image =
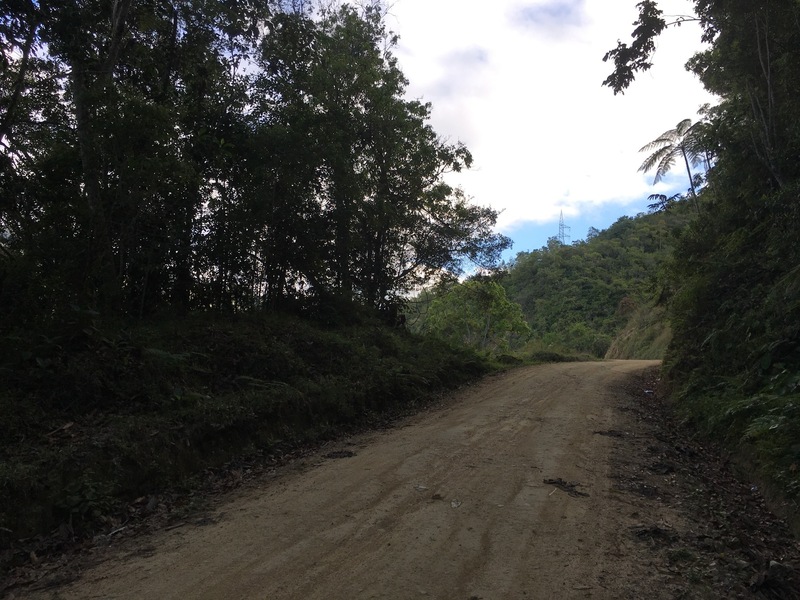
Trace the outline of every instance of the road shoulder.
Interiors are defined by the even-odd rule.
[[[757,485],[737,480],[727,459],[717,448],[698,440],[691,430],[679,422],[658,392],[657,370],[651,369],[639,377],[631,378],[626,390],[619,395],[620,430],[607,434],[613,437],[611,476],[624,523],[617,538],[617,545],[631,556],[638,557],[631,584],[643,592],[650,588],[649,598],[755,598],[800,599],[800,547],[785,522],[770,513]]]

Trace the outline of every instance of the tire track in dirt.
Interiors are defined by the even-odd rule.
[[[618,540],[620,528],[627,526],[610,474],[610,455],[615,440],[592,432],[614,429],[620,417],[615,400],[631,377],[658,363],[650,361],[608,361],[533,366],[494,376],[465,390],[440,410],[418,415],[394,430],[364,435],[350,441],[356,455],[334,461],[317,456],[312,467],[233,494],[208,526],[177,528],[138,542],[141,552],[134,546],[86,571],[79,580],[58,590],[31,592],[35,598],[292,599],[430,598],[453,599],[626,597],[635,579],[635,557],[625,556]],[[588,497],[575,497],[542,481],[549,477],[578,483]]]

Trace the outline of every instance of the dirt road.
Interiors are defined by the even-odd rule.
[[[658,363],[641,361],[609,361],[536,366],[495,376],[464,391],[438,409],[413,417],[394,430],[364,435],[327,448],[273,480],[241,490],[223,504],[204,525],[186,525],[109,550],[113,557],[94,566],[66,588],[16,596],[61,599],[109,598],[323,600],[385,598],[484,599],[736,597],[729,590],[747,590],[747,578],[760,567],[732,557],[731,566],[751,571],[729,577],[730,567],[707,586],[708,596],[689,592],[682,587],[694,570],[722,563],[720,547],[698,550],[674,545],[682,526],[685,540],[710,540],[715,534],[702,532],[656,495],[670,496],[637,475],[646,470],[635,457],[662,452],[641,434],[619,431],[636,421],[619,400],[645,394],[636,375]],[[644,445],[620,453],[618,446],[626,436]],[[660,562],[654,559],[657,544],[665,545]],[[645,407],[639,422],[649,418],[651,407]],[[688,482],[685,490],[698,490],[699,483]],[[772,546],[789,548],[783,538]],[[673,474],[663,485],[677,485]]]
[[[68,587],[41,593],[46,598],[273,599],[317,599],[420,598],[459,599],[624,597],[637,567],[620,546],[620,530],[631,521],[609,475],[613,436],[596,434],[616,429],[619,414],[614,405],[625,381],[657,362],[611,361],[536,366],[512,371],[468,388],[443,408],[418,415],[394,430],[369,434],[323,450],[317,457],[259,488],[240,491],[222,505],[209,524],[168,530],[87,571]]]

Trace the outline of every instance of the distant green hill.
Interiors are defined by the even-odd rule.
[[[611,349],[618,358],[657,358],[662,355],[670,336],[663,326],[663,311],[653,313],[649,309],[660,289],[660,270],[670,253],[677,234],[685,227],[690,218],[689,207],[680,201],[668,211],[621,218],[605,231],[591,230],[587,240],[564,246],[552,237],[547,246],[537,250],[519,253],[503,282],[509,298],[519,304],[535,338],[541,340],[546,346],[603,357]],[[624,329],[627,337],[623,343],[612,343]],[[624,328],[635,315],[639,321],[632,322],[633,330]],[[640,340],[638,322],[645,337]]]

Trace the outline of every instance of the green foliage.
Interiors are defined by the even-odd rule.
[[[663,265],[670,253],[675,236],[691,218],[687,202],[675,202],[670,210],[635,218],[623,217],[606,231],[594,232],[588,241],[565,246],[553,239],[542,249],[518,255],[503,282],[510,299],[520,305],[534,337],[549,345],[570,351],[601,357],[608,351],[614,338],[623,328],[637,309],[650,304],[654,295],[662,291],[659,279]]]
[[[190,475],[250,452],[271,453],[277,448],[325,438],[414,410],[440,392],[487,372],[487,362],[472,351],[454,349],[437,339],[420,338],[401,329],[386,327],[376,314],[355,312],[349,323],[330,325],[274,312],[223,319],[210,314],[153,321],[120,329],[118,323],[66,324],[55,338],[22,333],[0,339],[0,367],[5,385],[0,399],[0,526],[20,538],[68,522],[79,532],[100,517],[116,514],[121,502],[177,484]]]
[[[379,5],[328,7],[317,12],[282,9],[280,4],[173,1],[97,5],[8,3],[0,24],[0,281],[0,314],[4,322],[55,323],[73,304],[121,317],[211,309],[225,313],[311,303],[328,294],[388,310],[413,286],[448,271],[459,272],[464,257],[484,266],[494,264],[509,240],[492,232],[497,212],[470,204],[462,192],[444,183],[444,174],[470,167],[471,157],[465,146],[441,141],[430,124],[431,105],[405,99],[407,82],[392,54],[397,38],[386,30]]]
[[[622,330],[617,334],[606,353],[605,357],[611,359],[663,359],[672,338],[672,333],[666,317],[666,308],[662,305],[644,304],[635,310]]]
[[[678,159],[686,169],[692,198],[697,209],[697,192],[695,179],[702,176],[693,174],[691,168],[703,163],[706,169],[710,168],[711,154],[708,148],[704,146],[703,132],[705,124],[701,122],[692,124],[691,119],[683,119],[672,129],[666,131],[657,138],[640,149],[640,152],[650,152],[648,157],[639,168],[639,172],[647,172],[655,168],[654,184],[659,182],[675,165]],[[664,200],[666,206],[669,202]]]
[[[649,59],[655,49],[655,39],[667,26],[666,21],[662,18],[663,13],[652,0],[643,0],[636,5],[639,11],[639,17],[633,24],[635,28],[632,34],[633,41],[630,45],[618,41],[617,46],[604,55],[603,61],[613,60],[615,70],[604,80],[603,84],[611,88],[615,94],[622,93],[628,88],[634,79],[636,72],[649,70],[652,65]]]
[[[454,285],[433,299],[428,310],[423,329],[454,344],[464,346],[493,354],[504,352],[515,346],[519,346],[530,334],[530,329],[524,319],[520,307],[509,300],[503,287],[495,281],[478,278]]]
[[[800,101],[795,84],[800,76],[800,45],[797,41],[800,6],[793,2],[750,3],[695,0],[695,9],[707,47],[689,60],[688,67],[719,100],[716,106],[703,108],[704,124],[700,132],[701,145],[713,153],[715,160],[697,204],[703,210],[678,239],[662,296],[669,299],[669,318],[674,334],[667,355],[667,372],[679,395],[681,408],[698,426],[750,455],[760,473],[794,498],[800,496],[800,430],[797,425],[797,385],[800,369],[800,252],[796,240],[800,219],[800,163],[797,158],[800,147]],[[642,52],[622,56],[612,80],[615,92],[626,87],[639,59],[647,59],[653,47],[642,47]],[[659,31],[658,26],[639,32],[647,38]],[[640,13],[653,12],[640,3]]]

